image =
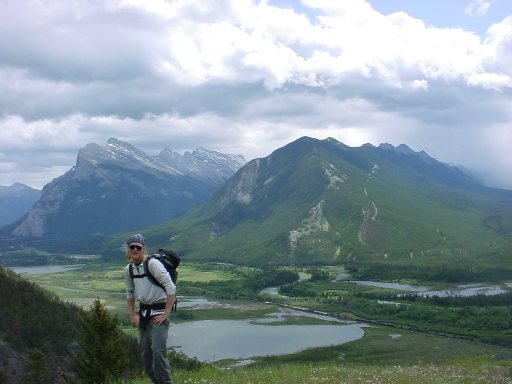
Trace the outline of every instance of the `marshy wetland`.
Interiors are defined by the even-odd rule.
[[[400,328],[362,322],[339,306],[337,301],[321,300],[316,297],[287,297],[280,295],[278,300],[270,294],[249,296],[243,282],[251,272],[250,268],[219,264],[197,264],[180,265],[179,275],[178,311],[172,314],[169,346],[201,361],[214,362],[218,364],[234,364],[239,361],[261,361],[267,358],[297,361],[325,361],[331,360],[364,363],[388,363],[441,362],[458,358],[477,358],[490,356],[508,359],[512,358],[512,351],[508,347],[440,335],[435,333],[417,332],[409,326]],[[107,264],[96,260],[92,262],[40,267],[15,268],[16,272],[57,294],[63,300],[87,308],[98,298],[106,303],[108,309],[117,315],[126,332],[136,332],[128,324],[124,291],[124,264]],[[333,290],[339,295],[353,294],[355,298],[362,292],[374,294],[389,294],[394,290],[388,286],[365,285],[346,280],[330,279],[314,285],[325,298],[332,297]],[[301,280],[313,290],[308,273],[301,272]],[[334,277],[343,270],[328,270]]]

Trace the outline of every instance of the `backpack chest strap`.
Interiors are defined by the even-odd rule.
[[[131,263],[129,266],[129,272],[130,276],[132,279],[139,278],[143,278],[147,277],[151,283],[158,286],[164,290],[166,293],[166,290],[164,286],[153,276],[149,270],[149,260],[146,259],[143,264],[144,268],[144,273],[142,274],[134,274],[133,270],[133,266]]]
[[[129,274],[132,279],[135,278],[143,278],[148,276],[149,275],[148,270],[148,265],[147,261],[144,261],[143,265],[144,269],[144,273],[140,274],[135,274],[133,264],[130,263],[129,266]],[[138,272],[138,268],[137,266],[137,270]]]

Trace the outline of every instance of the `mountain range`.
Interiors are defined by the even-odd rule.
[[[38,239],[52,239],[82,238],[94,235],[106,235],[152,225],[161,222],[184,212],[191,207],[201,202],[237,171],[246,162],[242,156],[228,155],[205,149],[198,149],[183,155],[166,147],[156,156],[151,156],[125,142],[111,137],[105,147],[92,143],[79,150],[76,165],[63,175],[44,186],[40,198],[26,215],[16,222],[2,229],[3,233],[17,238]]]
[[[478,278],[494,274],[512,276],[511,260],[512,256],[512,191],[489,188],[455,167],[439,162],[424,152],[415,152],[405,145],[382,144],[378,147],[368,144],[357,148],[349,147],[333,139],[320,140],[304,137],[277,150],[268,157],[249,161],[210,198],[178,218],[144,232],[150,243],[178,250],[191,260],[206,260],[255,265],[302,264],[345,264],[355,273],[394,278],[406,277],[406,270],[424,270],[424,278],[432,278],[431,274],[445,275],[457,273]]]
[[[3,228],[3,233],[21,239],[39,239],[36,246],[55,252],[99,253],[108,258],[120,258],[119,247],[130,234],[141,231],[147,238],[150,248],[168,247],[177,251],[187,260],[214,261],[263,266],[282,265],[343,264],[354,275],[386,279],[415,278],[429,280],[487,280],[512,278],[512,191],[487,187],[458,168],[438,161],[423,151],[415,152],[405,144],[351,147],[331,138],[323,140],[303,137],[275,151],[267,157],[246,162],[241,156],[226,155],[202,149],[182,155],[166,148],[158,156],[150,156],[128,144],[111,138],[105,148],[92,143],[80,150],[75,167],[43,188],[41,198],[23,219]]]
[[[40,199],[41,191],[20,183],[15,183],[10,186],[0,186],[0,226],[9,224],[19,219],[29,211],[34,203]]]

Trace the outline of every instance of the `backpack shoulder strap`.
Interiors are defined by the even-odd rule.
[[[153,276],[149,268],[149,260],[153,257],[149,257],[144,261],[145,275],[143,276],[147,276],[151,283],[158,286],[164,290],[165,291],[166,291],[165,287]]]
[[[129,265],[129,274],[132,279],[139,277],[142,277],[138,275],[136,276],[133,271],[133,265],[131,262]]]

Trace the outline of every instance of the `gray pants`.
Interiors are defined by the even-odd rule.
[[[172,384],[172,381],[170,377],[170,366],[167,357],[167,342],[169,326],[169,321],[167,320],[159,326],[155,325],[152,321],[147,321],[144,327],[139,327],[140,343],[142,354],[142,361],[144,369],[151,379],[154,384]]]

